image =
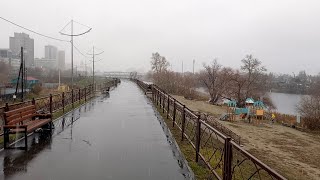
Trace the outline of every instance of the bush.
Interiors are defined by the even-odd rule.
[[[37,95],[39,95],[42,90],[42,87],[38,84],[37,84],[34,86],[33,87],[31,91],[33,93]]]
[[[297,107],[297,109],[303,119],[303,123],[305,127],[311,130],[320,130],[320,96],[312,95],[304,97],[303,97],[300,103]]]

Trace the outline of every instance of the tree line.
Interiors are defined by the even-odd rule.
[[[193,73],[188,72],[184,73],[180,73],[169,70],[170,63],[166,58],[158,53],[153,53],[151,59],[151,68],[152,70],[149,75],[154,83],[171,94],[182,95],[187,98],[195,98],[198,93],[197,88],[201,87],[205,88],[209,95],[209,102],[212,104],[216,104],[223,99],[235,100],[238,107],[244,107],[247,98],[252,98],[256,100],[262,100],[268,107],[275,108],[267,92],[274,90],[289,92],[293,93],[298,92],[309,95],[303,97],[301,101],[297,106],[297,111],[302,117],[304,126],[309,129],[320,129],[320,75],[312,76],[306,74],[305,71],[301,71],[298,75],[276,75],[272,73],[267,73],[267,70],[260,60],[251,55],[246,55],[241,61],[241,65],[238,69],[222,66],[216,58],[210,64],[203,64],[203,68],[199,72]]]
[[[170,93],[183,95],[186,97],[191,98],[197,94],[197,88],[202,87],[206,89],[210,97],[209,102],[216,105],[220,100],[224,98],[237,101],[239,107],[243,107],[247,98],[250,97],[256,99],[260,99],[267,98],[266,93],[268,89],[268,76],[266,73],[266,68],[263,66],[261,61],[251,55],[247,55],[241,60],[242,64],[239,69],[234,69],[229,67],[225,67],[220,64],[216,58],[209,64],[203,64],[201,71],[194,74],[188,72],[183,74],[171,71],[168,68],[170,64],[166,58],[158,53],[153,53],[151,58],[152,78],[155,83],[162,88],[167,90]]]

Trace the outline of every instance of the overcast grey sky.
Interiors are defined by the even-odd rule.
[[[184,61],[185,71],[192,71],[192,60],[196,59],[196,70],[202,67],[203,62],[209,62],[216,57],[222,65],[238,68],[240,64],[240,60],[249,53],[260,59],[270,72],[290,73],[305,69],[307,73],[316,74],[320,71],[320,8],[320,0],[210,0],[206,1],[200,0],[196,1],[182,0],[118,0],[111,1],[103,0],[19,0],[1,1],[0,15],[24,26],[48,35],[61,38],[65,38],[58,33],[72,18],[93,28],[90,33],[75,39],[76,46],[86,53],[94,45],[104,50],[104,54],[100,56],[103,60],[97,65],[99,70],[119,70],[124,71],[130,69],[142,70],[146,71],[150,69],[150,58],[152,52],[158,52],[170,61],[173,70],[181,71],[181,61]],[[70,47],[69,43],[56,42],[25,31],[0,20],[0,48],[9,48],[9,36],[13,36],[13,32],[27,32],[35,41],[35,57],[44,57],[44,45],[51,44],[66,51],[66,61],[70,64]],[[75,52],[75,57],[78,63],[85,60],[82,56]]]

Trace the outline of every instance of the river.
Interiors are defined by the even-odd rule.
[[[296,109],[296,107],[299,103],[301,99],[304,95],[293,94],[281,93],[272,92],[268,93],[272,101],[275,106],[277,111],[280,113],[286,114],[295,115],[297,114]],[[201,87],[197,88],[196,90],[199,92],[203,93],[208,94],[207,90],[205,88]]]
[[[272,101],[276,107],[278,112],[286,114],[295,115],[297,114],[296,109],[296,107],[299,103],[301,99],[304,95],[293,94],[279,93],[274,92],[270,92],[269,95]]]

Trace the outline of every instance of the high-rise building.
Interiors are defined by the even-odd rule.
[[[45,45],[45,59],[50,59],[55,60],[59,59],[57,58],[58,54],[58,50],[57,47],[51,45],[47,45],[46,47]]]
[[[10,49],[0,49],[0,58],[9,58],[7,59],[12,58],[12,53]]]
[[[22,33],[14,33],[14,37],[10,37],[9,39],[10,49],[12,53],[12,57],[18,59],[20,59],[21,49],[22,46],[24,49],[24,58],[26,67],[34,66],[34,40],[30,38],[28,34]]]
[[[65,51],[58,51],[58,67],[60,70],[64,70],[65,68]]]

